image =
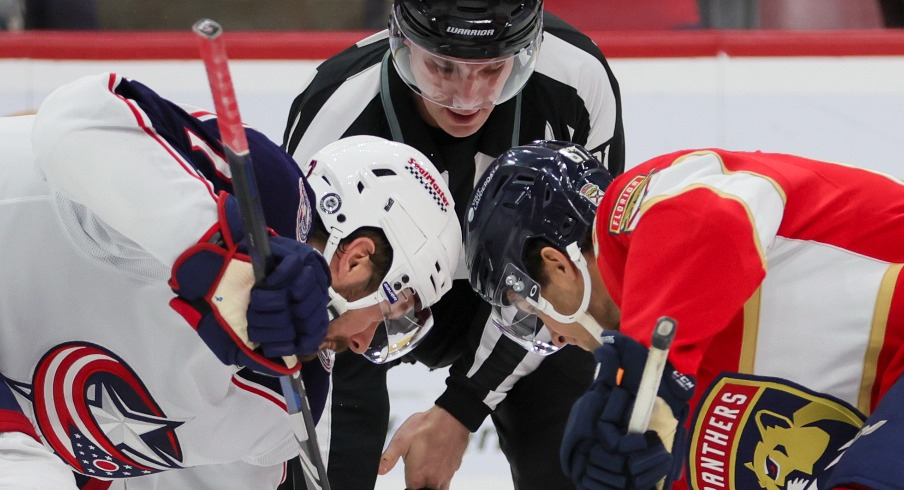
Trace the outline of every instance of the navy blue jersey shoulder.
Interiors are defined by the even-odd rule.
[[[193,116],[174,103],[162,97],[151,89],[137,81],[123,79],[115,89],[116,94],[133,101],[147,114],[152,129],[185,158],[186,162],[213,185],[214,192],[224,191],[232,193],[231,179],[218,170],[209,154],[190,138],[195,137],[207,144],[221,160],[224,156],[217,120],[213,118],[203,120]],[[267,225],[282,236],[295,237],[300,199],[304,199],[299,190],[304,177],[293,159],[274,143],[256,130],[245,128]],[[313,193],[307,187],[307,196],[312,199]]]

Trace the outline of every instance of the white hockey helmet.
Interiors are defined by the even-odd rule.
[[[307,179],[316,197],[316,208],[329,236],[324,252],[325,258],[330,261],[340,241],[362,227],[379,228],[384,232],[393,251],[392,262],[377,292],[346,305],[349,310],[379,304],[385,317],[365,355],[371,362],[382,363],[398,358],[413,349],[429,331],[434,322],[429,307],[451,288],[462,247],[462,235],[450,190],[438,171],[425,155],[410,146],[372,136],[354,136],[341,139],[321,149],[308,162],[310,172]]]

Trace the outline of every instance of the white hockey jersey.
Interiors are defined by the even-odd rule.
[[[215,192],[230,189],[229,174],[210,114],[186,113],[140,84],[110,73],[77,80],[51,93],[36,115],[8,118],[0,123],[0,146],[21,151],[5,152],[0,169],[0,280],[0,370],[47,445],[79,473],[103,479],[123,479],[151,475],[130,481],[128,488],[274,488],[283,477],[284,461],[299,454],[277,381],[221,364],[185,320],[167,306],[173,295],[167,283],[174,260],[217,221]],[[280,234],[294,236],[296,228],[310,225],[302,177],[295,163],[257,132],[248,132],[258,172],[268,224]],[[34,159],[28,158],[28,133],[33,121]],[[182,468],[196,468],[168,475],[159,472]]]

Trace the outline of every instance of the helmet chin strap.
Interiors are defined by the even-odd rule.
[[[579,323],[595,340],[599,341],[604,329],[592,316],[587,313],[591,292],[591,283],[589,273],[589,269],[583,255],[577,242],[573,242],[565,248],[570,260],[575,263],[581,274],[583,285],[583,292],[581,304],[575,312],[569,315],[565,315],[559,312],[547,301],[541,296],[538,305],[542,311],[557,321],[563,323]]]
[[[329,321],[331,322],[348,311],[348,302],[338,293],[331,287],[329,287],[328,292],[330,299],[330,301],[327,306],[329,317]]]

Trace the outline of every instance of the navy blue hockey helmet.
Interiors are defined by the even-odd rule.
[[[482,176],[471,197],[466,217],[465,236],[465,256],[472,288],[485,300],[493,304],[496,324],[506,334],[526,347],[542,354],[554,351],[556,347],[534,339],[539,325],[518,324],[518,313],[506,312],[513,290],[531,300],[531,304],[542,303],[539,285],[523,271],[527,271],[524,254],[532,239],[541,238],[560,250],[576,252],[593,225],[597,208],[612,177],[602,164],[581,146],[573,143],[557,141],[537,141],[530,144],[513,148],[496,159]]]
[[[395,0],[391,11],[389,29],[392,58],[398,73],[408,86],[428,100],[443,106],[455,109],[480,109],[505,102],[521,90],[534,70],[542,37],[542,0]],[[480,88],[469,87],[476,82]]]

